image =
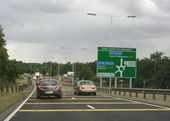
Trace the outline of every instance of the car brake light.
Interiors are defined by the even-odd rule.
[[[85,89],[85,87],[83,86],[81,86],[80,89]]]
[[[59,88],[58,84],[56,87],[57,88]]]
[[[39,89],[41,90],[42,88],[43,87],[39,85],[38,88]]]
[[[93,86],[92,89],[96,89],[96,86]]]

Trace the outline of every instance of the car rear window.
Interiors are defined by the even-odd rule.
[[[78,84],[83,85],[91,85],[95,84],[91,81],[84,81],[86,82],[81,82]]]
[[[42,81],[40,85],[43,86],[47,86],[48,85],[53,86],[57,85],[57,81],[51,80],[46,80]]]

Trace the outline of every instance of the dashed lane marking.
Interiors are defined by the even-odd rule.
[[[94,107],[90,105],[85,105],[91,109],[96,109]]]
[[[19,110],[19,112],[24,112],[26,113],[31,112],[29,113],[33,112],[31,113],[40,112],[141,112],[145,111],[145,112],[160,111],[170,111],[170,108],[162,109],[162,108],[160,109],[61,109],[47,110]]]

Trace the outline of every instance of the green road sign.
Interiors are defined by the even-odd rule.
[[[122,78],[136,78],[136,48],[124,48],[106,47],[98,47],[98,54],[97,71],[97,76],[101,77],[105,77]]]

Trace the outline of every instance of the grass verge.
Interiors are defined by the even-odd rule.
[[[5,96],[0,97],[0,114],[12,106],[18,102],[30,93],[32,92],[34,87],[32,86],[30,86],[30,87],[23,91],[9,94]]]

